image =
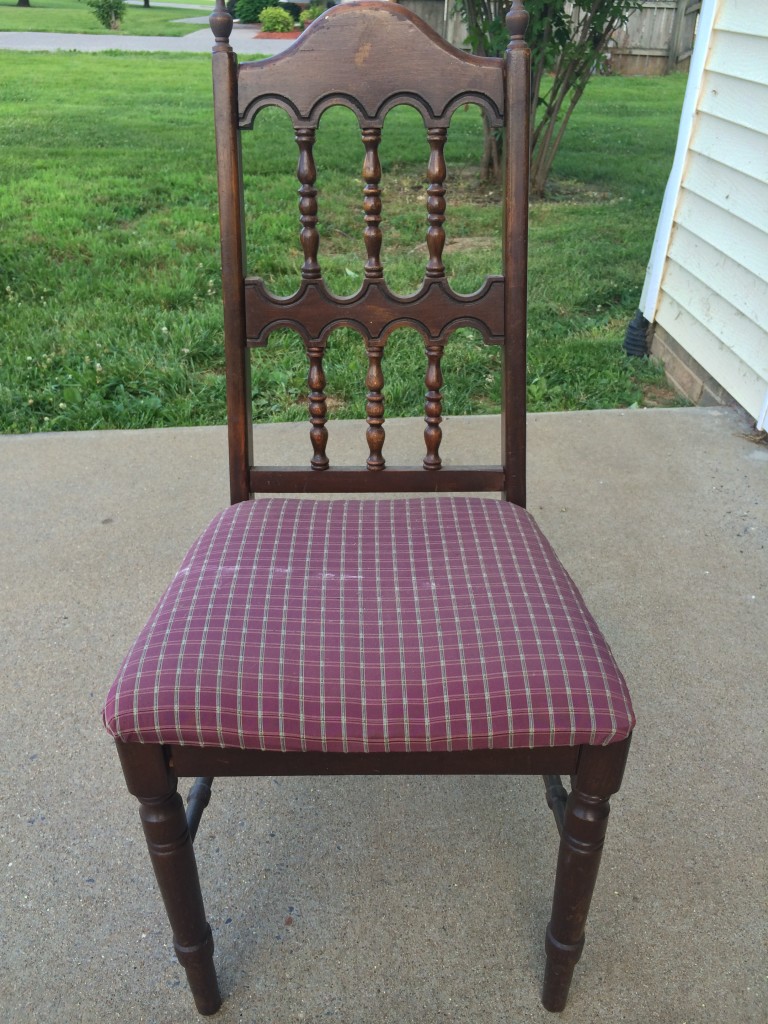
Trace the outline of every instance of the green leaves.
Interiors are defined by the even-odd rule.
[[[594,72],[601,67],[604,53],[612,34],[624,24],[632,11],[641,6],[642,0],[594,0],[586,6],[575,5],[566,0],[526,0],[529,22],[527,40],[531,50],[532,74],[532,120],[531,193],[542,197],[557,152],[572,114]],[[511,0],[457,0],[457,6],[467,27],[468,38],[474,53],[491,56],[502,56],[508,43],[505,18],[511,6]],[[495,139],[495,146],[487,145],[482,170],[489,175],[500,167],[500,141]]]
[[[100,23],[106,28],[110,30],[118,30],[124,17],[126,7],[125,0],[85,0],[86,5],[90,8]]]

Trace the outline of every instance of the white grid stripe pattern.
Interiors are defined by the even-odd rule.
[[[266,655],[269,644],[269,614],[275,580],[278,574],[276,572],[281,527],[284,520],[285,501],[268,499],[263,522],[267,522],[267,517],[275,518],[277,522],[277,533],[273,543],[269,566],[265,566],[264,576],[265,582],[265,595],[259,639],[259,656],[257,660],[258,672],[256,684],[257,698],[257,716],[259,745],[261,749],[268,749],[265,730],[264,704]]]
[[[246,653],[253,596],[255,592],[264,540],[264,529],[257,527],[258,532],[255,555],[253,559],[246,588],[245,603],[243,612],[244,626],[240,640],[240,647],[239,668],[243,666]],[[242,748],[245,744],[245,737],[243,709],[243,684],[241,673],[238,671],[237,700],[238,744]],[[242,503],[238,510],[243,515],[247,514],[250,526],[253,516],[253,507],[250,502],[248,504]]]
[[[365,642],[360,642],[359,647],[360,695],[360,734],[362,738],[362,747],[364,752],[369,752],[369,734],[367,714],[366,692],[369,684]],[[358,529],[355,546],[356,558],[356,574],[358,581],[363,580],[362,551],[365,513],[369,512],[376,519],[377,514],[374,502],[357,517]],[[366,615],[366,594],[358,591],[357,616],[359,636],[364,639],[369,631]],[[379,607],[379,562],[374,560],[374,566],[370,574],[369,586],[375,588],[376,606]],[[374,520],[372,535],[376,539],[377,524]],[[347,578],[342,576],[339,582],[342,589]],[[386,715],[386,699],[381,704]]]
[[[340,610],[339,614],[340,630],[340,676],[339,680],[340,692],[340,707],[345,708],[345,695],[344,626],[346,619],[344,614],[345,604],[344,587],[340,585]],[[349,503],[344,502],[342,512],[342,522],[339,573],[342,581],[346,570],[347,535],[349,512]],[[342,749],[345,753],[349,751],[347,736],[347,715],[341,714]]]
[[[444,565],[451,601],[452,623],[452,631],[461,639],[458,646],[460,662],[460,676],[463,694],[466,720],[466,730],[468,749],[473,749],[474,732],[473,728],[470,683],[462,634],[459,601],[457,594],[453,571],[453,559],[446,559]],[[445,532],[442,515],[443,511],[442,502],[435,502],[437,518],[440,529],[440,536],[444,538]],[[487,681],[484,676],[485,672],[485,663],[479,665],[483,678],[484,689],[487,695]],[[463,546],[459,542],[458,549],[459,556],[463,558]]]
[[[381,614],[377,615],[378,661],[380,678],[379,689],[382,720],[382,737],[385,752],[390,750],[388,702],[386,690],[385,625],[383,611],[384,599],[381,576],[381,557],[380,532],[383,526],[382,519],[384,511],[382,503],[378,502],[372,502],[373,510],[374,564],[377,568],[376,575],[376,604]],[[409,745],[409,734],[407,718],[407,704],[403,700],[403,730],[407,749]],[[384,570],[389,571],[390,566],[388,563]],[[362,564],[360,568],[361,574],[363,570]]]
[[[397,653],[398,657],[400,681],[400,694],[403,711],[403,727],[404,747],[409,752],[411,748],[410,717],[407,696],[407,678],[404,645],[400,644]],[[396,558],[392,558],[393,586],[395,607],[398,635],[404,636],[404,617],[402,603],[403,588],[409,585],[402,578]],[[390,534],[394,534],[393,506],[391,502],[387,502],[387,524]],[[426,713],[426,694],[423,690],[423,698],[425,707],[426,737],[427,750],[429,748],[429,719]],[[420,640],[418,644],[420,661],[422,668],[422,680],[424,679],[423,660],[423,648]],[[418,600],[414,587],[414,601]],[[417,624],[419,620],[418,614],[416,620]]]
[[[414,622],[417,631],[416,642],[418,651],[422,683],[422,694],[424,714],[426,749],[431,749],[431,738],[427,676],[425,657],[425,645],[422,626],[423,618],[420,607],[420,598],[415,567],[415,556],[413,544],[414,520],[421,525],[421,517],[413,517],[413,506],[407,505],[405,509],[409,585],[412,591],[414,606]],[[407,695],[407,672],[405,644],[400,644],[399,659],[401,670],[401,683],[402,701],[408,727],[405,733],[407,750],[411,750],[411,737]],[[401,618],[398,622],[400,635],[405,636],[405,622]],[[395,518],[391,518],[391,534],[395,533]],[[401,591],[400,579],[398,574],[397,585],[398,595]],[[391,506],[389,514],[393,517],[395,507]],[[441,649],[440,654],[441,665],[445,662]],[[446,722],[449,720],[446,710]],[[396,566],[398,559],[393,559]]]

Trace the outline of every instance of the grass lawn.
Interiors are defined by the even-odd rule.
[[[130,35],[184,36],[205,26],[178,23],[180,19],[197,16],[195,11],[151,5],[148,9],[132,5],[127,6],[121,29],[113,33],[104,28],[90,9],[81,0],[30,0],[31,6],[27,8],[18,8],[13,0],[0,0],[0,31],[38,31],[43,32]],[[213,3],[202,5],[199,13],[201,17],[212,9]]]
[[[18,432],[217,423],[225,418],[214,152],[208,58],[196,55],[82,54],[20,54],[3,53],[4,85],[0,97],[0,431]],[[663,79],[596,78],[577,110],[559,159],[551,196],[531,208],[529,395],[532,410],[579,409],[674,401],[657,369],[623,355],[620,341],[637,304],[675,139],[685,79],[675,76]],[[271,110],[244,139],[248,200],[270,215],[248,234],[250,265],[279,294],[294,290],[301,262],[295,172],[296,148],[284,114]],[[500,267],[498,190],[476,176],[482,130],[473,107],[456,115],[447,148],[449,164],[446,262],[454,287],[465,292]],[[350,294],[360,281],[363,256],[359,132],[349,111],[333,111],[322,120],[316,152],[320,194],[321,264],[334,289]],[[386,122],[383,146],[384,260],[390,284],[405,292],[418,284],[426,257],[424,187],[427,147],[418,117],[406,107]],[[306,361],[296,338],[273,335],[268,348],[254,353],[254,403],[259,419],[305,419]],[[446,415],[497,411],[499,350],[482,346],[464,329],[451,338],[444,361]],[[386,348],[387,415],[422,415],[425,359],[419,339],[400,331]],[[360,338],[342,330],[331,339],[326,364],[333,417],[362,415],[366,361]]]

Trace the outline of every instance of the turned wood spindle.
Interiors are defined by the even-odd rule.
[[[428,363],[425,379],[427,390],[425,397],[425,420],[426,424],[424,435],[427,451],[423,461],[424,468],[428,470],[435,470],[441,467],[441,459],[438,453],[442,437],[442,430],[440,425],[442,421],[442,398],[441,389],[443,382],[443,377],[441,368],[442,346],[437,344],[426,344]]]
[[[380,228],[382,204],[379,184],[382,172],[378,154],[378,149],[381,139],[381,128],[367,127],[362,130],[362,139],[365,149],[362,176],[365,183],[363,191],[363,205],[365,225],[364,232],[364,241],[367,255],[364,270],[366,279],[379,279],[383,277],[383,270],[380,258],[382,239],[382,233]]]
[[[530,17],[524,6],[523,0],[512,0],[511,6],[505,18],[505,23],[508,35],[510,36],[510,46],[513,48],[520,48],[525,46],[525,38],[527,31]]]
[[[581,956],[585,941],[585,926],[602,853],[610,808],[608,796],[604,794],[590,794],[581,790],[581,782],[578,776],[566,804],[558,859],[552,915],[545,937],[546,962],[542,1001],[545,1008],[553,1012],[561,1012],[565,1006],[574,969]]]
[[[442,256],[445,243],[445,232],[443,227],[446,207],[445,192],[446,165],[444,155],[444,148],[447,136],[447,127],[428,128],[427,132],[430,149],[427,173],[428,186],[427,193],[427,244],[429,256],[425,274],[429,279],[445,278],[445,270],[442,260]]]
[[[384,421],[384,397],[382,393],[384,378],[381,364],[382,356],[382,343],[368,343],[367,350],[369,364],[366,380],[367,393],[366,400],[366,415],[368,426],[366,434],[370,454],[367,460],[367,469],[375,471],[383,469],[385,464],[382,450],[385,438]]]
[[[214,37],[214,43],[213,52],[233,52],[229,42],[234,20],[231,14],[227,11],[224,0],[216,0],[214,8],[209,18],[209,25]]]
[[[329,462],[326,452],[328,433],[326,426],[327,418],[327,402],[325,392],[326,379],[322,363],[324,349],[322,345],[308,345],[307,350],[309,362],[308,384],[309,388],[308,407],[311,425],[310,432],[310,438],[313,449],[311,464],[312,469],[321,470],[328,468]]]
[[[211,929],[206,920],[193,848],[182,799],[177,793],[175,780],[167,793],[150,797],[140,796],[140,815],[151,860],[172,928],[174,949],[179,962],[184,968],[199,1013],[206,1015],[214,1014],[222,1003],[213,960],[213,941]]]
[[[315,129],[310,127],[297,127],[295,136],[299,149],[297,175],[300,185],[298,192],[301,229],[300,237],[304,258],[301,274],[303,280],[315,280],[321,278],[321,271],[317,258],[319,243],[319,235],[317,229],[317,191],[315,187],[316,171],[313,153],[313,147],[315,139]]]

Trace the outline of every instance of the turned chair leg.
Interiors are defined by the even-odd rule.
[[[578,772],[572,781],[573,787],[567,803],[560,845],[551,918],[546,934],[546,962],[542,1001],[547,1010],[558,1012],[565,1008],[573,973],[584,946],[586,921],[599,867],[610,809],[609,798],[620,786],[629,745],[628,740],[606,747],[583,747]]]
[[[207,1015],[215,1013],[222,1003],[213,961],[213,940],[210,927],[206,919],[192,841],[182,800],[176,790],[177,780],[166,764],[161,747],[137,744],[123,744],[118,741],[117,745],[129,790],[140,801],[140,815],[151,860],[172,930],[176,954],[185,971],[198,1012]]]

